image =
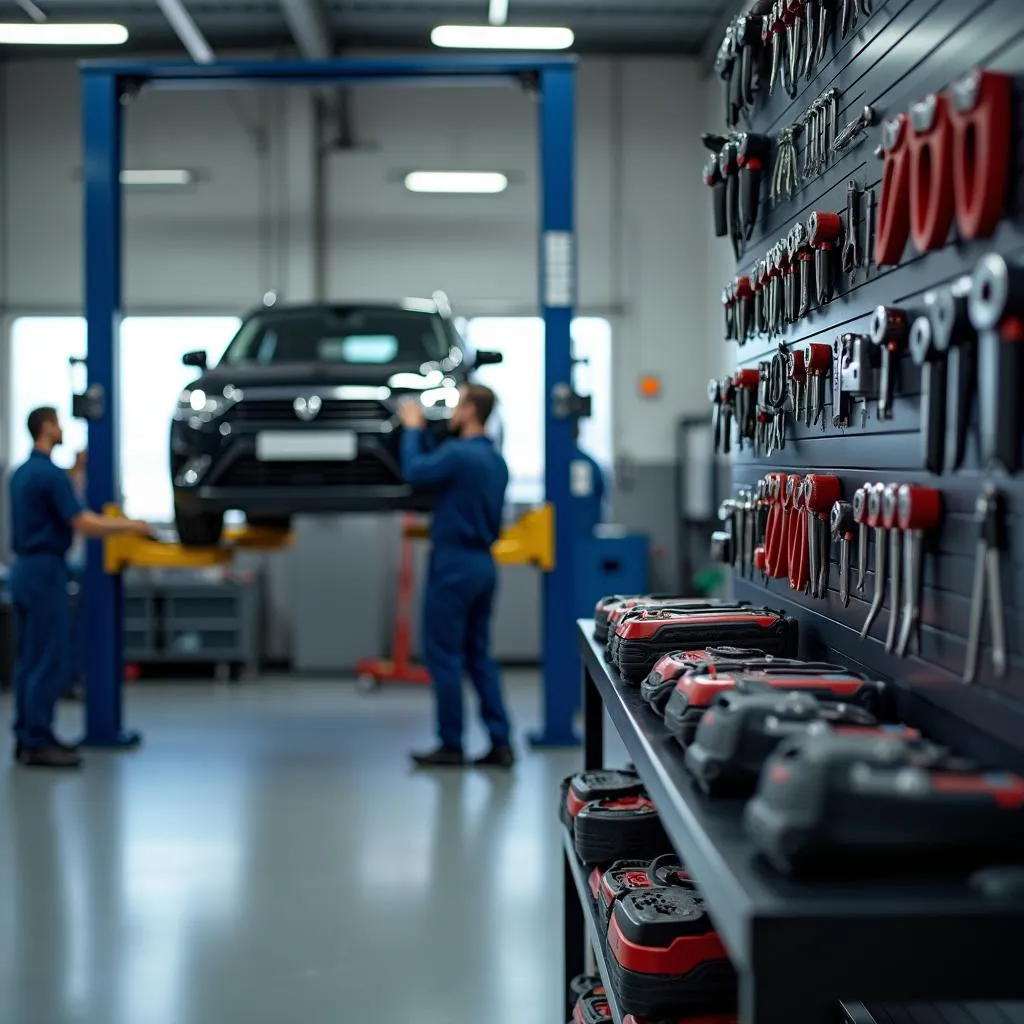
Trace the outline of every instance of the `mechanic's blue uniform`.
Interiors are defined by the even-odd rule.
[[[490,654],[490,627],[497,580],[496,570],[490,549],[500,535],[503,504],[509,476],[507,465],[489,438],[453,439],[434,449],[430,438],[423,430],[405,429],[401,445],[403,475],[410,484],[437,487],[437,497],[431,530],[432,547],[426,588],[423,621],[424,660],[434,680],[440,742],[445,749],[462,750],[463,714],[462,687],[463,670],[468,673],[479,698],[481,717],[496,748],[510,745],[510,728],[502,698],[498,668]]]
[[[14,673],[15,707],[14,731],[17,741],[27,748],[47,747],[54,742],[52,727],[56,700],[67,687],[69,670],[70,624],[67,565],[64,559],[73,539],[72,520],[84,510],[65,471],[54,465],[47,454],[34,450],[28,460],[11,475],[10,486],[12,549],[17,557],[10,575],[10,588],[15,610],[17,657]]]

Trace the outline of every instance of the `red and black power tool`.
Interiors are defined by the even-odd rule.
[[[641,685],[641,695],[659,715],[664,716],[665,708],[679,678],[683,676],[706,672],[713,668],[717,671],[753,670],[774,667],[797,667],[807,663],[797,659],[783,658],[754,649],[720,645],[701,650],[673,651],[661,657]]]
[[[599,994],[594,994],[578,997],[573,1010],[573,1024],[602,1024],[606,1021],[613,1021],[613,1015],[606,995],[603,991]]]
[[[665,593],[655,593],[643,595],[608,595],[597,602],[594,615],[595,619],[594,639],[600,643],[607,643],[609,625],[613,612],[628,610],[642,603],[680,602],[684,605],[693,602],[703,605],[718,603],[715,599],[691,598]]]
[[[764,608],[742,607],[690,611],[678,609],[649,610],[626,616],[617,626],[609,641],[609,651],[613,663],[625,681],[638,683],[648,675],[663,655],[679,649],[701,649],[722,644],[755,648],[772,654],[789,655],[795,653],[797,638],[797,622],[783,612]]]
[[[607,624],[604,629],[606,649],[605,654],[606,660],[610,660],[607,648],[613,637],[617,627],[623,619],[643,611],[676,608],[687,611],[697,611],[715,609],[748,607],[750,602],[735,602],[709,598],[686,598],[661,595],[654,595],[637,598],[628,598],[610,607],[607,612]],[[597,627],[595,627],[595,639],[597,639]]]
[[[569,1001],[573,1018],[572,1024],[578,1020],[577,1009],[581,1003],[586,1003],[591,1000],[603,1001],[607,1004],[606,993],[602,979],[596,975],[584,975],[577,975],[570,983]],[[598,1021],[611,1018],[596,1017]],[[589,1011],[583,1010],[584,1014]],[[588,1019],[585,1015],[584,1020]]]
[[[638,889],[668,886],[688,881],[688,875],[676,855],[672,853],[659,857],[652,861],[634,860],[623,860],[615,863],[603,873],[597,899],[597,904],[600,915],[602,931],[606,933],[612,908],[615,901]]]
[[[667,728],[683,747],[688,747],[693,741],[700,721],[718,695],[736,688],[738,682],[742,680],[748,685],[762,683],[780,690],[799,690],[824,700],[858,704],[878,717],[881,711],[884,684],[836,665],[808,662],[800,665],[723,672],[713,671],[681,677],[669,698],[664,717]]]
[[[867,710],[856,704],[819,700],[810,694],[796,691],[782,691],[762,683],[752,684],[741,679],[735,689],[717,696],[699,724],[694,741],[685,751],[686,765],[706,793],[718,796],[747,796],[754,792],[763,765],[779,744],[787,739],[817,731],[827,731],[903,739],[920,739],[919,731],[900,725],[883,725]]]
[[[736,1013],[713,1014],[705,1013],[696,1013],[687,1016],[664,1018],[656,1021],[628,1014],[623,1017],[623,1024],[739,1024],[739,1019]]]
[[[863,874],[877,868],[890,875],[897,869],[950,871],[977,865],[1003,863],[1024,857],[1024,778],[1005,772],[985,772],[927,741],[870,738],[825,733],[804,736],[781,744],[765,764],[756,795],[746,806],[745,827],[763,854],[783,872],[807,874],[841,872]]]
[[[601,799],[618,798],[638,795],[644,793],[644,785],[633,768],[623,769],[600,769],[581,772],[564,779],[561,788],[561,795],[559,813],[560,819],[567,828],[571,828],[573,820],[586,804]]]
[[[598,800],[586,804],[574,817],[573,826],[576,854],[586,866],[607,864],[626,859],[641,859],[650,860],[668,851],[671,847],[654,804],[644,793],[638,795]]]
[[[611,983],[625,1012],[647,1017],[677,1016],[687,1009],[725,1009],[735,1005],[737,980],[731,963],[694,886],[682,883],[676,886],[635,890],[614,903],[607,932],[607,956]]]

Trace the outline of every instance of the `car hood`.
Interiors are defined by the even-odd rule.
[[[387,385],[391,377],[398,373],[419,373],[421,364],[390,364],[386,366],[336,366],[319,363],[298,363],[267,366],[220,366],[206,372],[189,386],[212,390],[218,390],[229,385],[243,389],[247,387],[303,387],[347,385]],[[449,375],[459,381],[464,375],[457,370]]]

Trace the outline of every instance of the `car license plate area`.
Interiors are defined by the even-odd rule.
[[[358,440],[355,431],[337,431],[320,430],[316,431],[263,431],[256,435],[256,456],[258,460],[268,462],[295,461],[354,461],[358,454]]]

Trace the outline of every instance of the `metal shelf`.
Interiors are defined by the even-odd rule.
[[[615,1024],[622,1024],[623,1014],[618,1004],[617,996],[611,984],[603,947],[600,926],[588,883],[588,870],[579,860],[576,854],[572,834],[567,830],[562,828],[566,862],[574,882],[586,926],[586,931],[596,964],[604,985],[607,999]]]
[[[742,828],[743,801],[706,798],[695,786],[684,765],[681,749],[658,717],[643,702],[636,687],[623,684],[592,639],[593,621],[580,619],[588,768],[600,753],[602,704],[659,810],[669,838],[703,892],[712,917],[741,976],[741,999],[745,1024],[763,1020],[819,1020],[840,999],[900,1001],[1017,999],[1024,995],[1017,948],[1024,923],[1024,899],[988,899],[972,890],[964,877],[919,876],[841,881],[803,881],[786,878],[761,860]]]

